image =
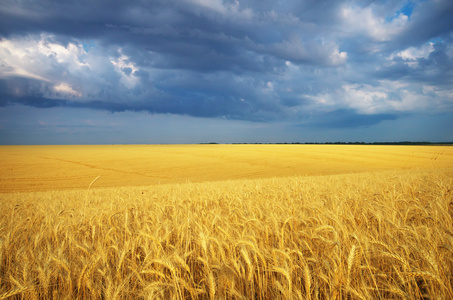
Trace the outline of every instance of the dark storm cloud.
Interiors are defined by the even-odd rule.
[[[378,124],[385,120],[394,120],[398,117],[396,115],[388,114],[375,114],[371,115],[357,114],[354,110],[346,109],[341,109],[330,112],[325,113],[321,116],[317,116],[314,121],[309,123],[309,126],[315,127],[334,128],[366,127]]]
[[[115,95],[116,90],[105,90],[98,93],[110,100],[92,98],[81,101],[74,97],[59,98],[63,95],[55,91],[50,84],[33,79],[13,78],[6,80],[0,80],[0,106],[18,104],[41,108],[57,106],[87,108],[113,112],[136,111],[147,111],[153,113],[166,113],[188,115],[199,117],[224,117],[234,119],[251,119],[255,121],[264,121],[272,118],[278,108],[273,102],[264,103],[254,89],[250,89],[250,92],[244,92],[247,88],[243,83],[231,81],[227,75],[214,75],[210,76],[196,73],[166,82],[168,78],[160,80],[158,84],[159,91],[155,92],[144,89],[141,86],[125,91],[120,95]],[[247,82],[247,84],[260,84],[255,82]],[[124,101],[125,94],[129,101]],[[131,73],[128,69],[126,73]],[[145,75],[145,80],[149,79]]]
[[[392,65],[370,73],[374,77],[382,79],[391,79],[393,80],[404,79],[410,82],[415,82],[443,87],[451,90],[453,83],[453,53],[452,51],[453,39],[450,37],[444,40],[432,43],[432,51],[424,57],[410,58],[397,57],[393,58]]]
[[[312,17],[318,21],[329,16],[328,11],[333,11],[334,5],[303,3],[296,2],[288,7],[293,9],[278,14],[274,10],[276,5],[269,11],[255,11],[256,6],[248,8],[248,3],[242,8],[234,3],[224,4],[219,1],[211,1],[212,5],[199,5],[210,1],[171,1],[163,2],[155,1],[148,3],[124,1],[66,1],[62,2],[42,1],[24,1],[19,4],[15,1],[6,1],[1,13],[1,34],[6,37],[16,34],[20,35],[44,32],[59,34],[59,39],[64,42],[66,37],[99,39],[103,44],[134,48],[139,47],[139,51],[151,51],[160,54],[153,62],[155,67],[167,67],[209,70],[240,68],[262,71],[268,61],[258,61],[267,58],[258,56],[275,56],[280,59],[293,59],[303,61],[310,61],[310,54],[331,54],[322,51],[331,51],[328,47],[324,50],[320,42],[313,41],[310,35],[319,33]],[[295,36],[302,35],[310,37],[306,43]],[[318,57],[314,60],[320,62],[329,58]],[[294,16],[298,11],[300,16]]]
[[[417,4],[414,8],[413,14],[411,16],[411,22],[399,37],[396,43],[400,45],[409,46],[419,45],[431,39],[439,37],[443,37],[447,38],[450,37],[453,29],[453,20],[452,16],[453,10],[453,1],[445,0],[439,1],[423,1]]]
[[[430,1],[343,1],[288,0],[284,1],[233,0],[135,1],[103,0],[99,1],[3,0],[0,9],[0,105],[5,106],[15,104],[37,107],[89,108],[114,112],[132,111],[258,121],[263,122],[281,120],[295,123],[311,115],[310,126],[349,128],[379,124],[383,120],[395,120],[401,114],[414,111],[451,111],[453,57],[453,2],[448,0]]]

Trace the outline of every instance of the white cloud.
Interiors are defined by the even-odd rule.
[[[395,57],[400,57],[404,60],[416,60],[421,58],[425,58],[425,59],[429,57],[430,53],[434,51],[434,47],[432,42],[428,42],[430,43],[425,44],[420,47],[411,47],[404,50],[391,55],[391,60]]]
[[[125,55],[111,61],[106,52],[111,50],[94,44],[87,53],[81,42],[73,41],[66,44],[58,42],[58,37],[48,34],[41,34],[0,40],[0,78],[10,78],[19,77],[37,80],[38,82],[27,86],[11,85],[11,89],[15,95],[25,95],[32,90],[36,93],[51,99],[72,99],[77,98],[79,102],[94,99],[100,99],[100,93],[105,93],[106,90],[112,91],[112,87],[119,88],[118,81],[122,82],[127,88],[134,86],[139,79],[132,74],[139,69]],[[116,96],[118,92],[111,92]],[[121,73],[119,77],[116,72]]]
[[[423,85],[422,90],[424,95],[433,97],[435,99],[443,99],[447,102],[453,103],[453,90],[451,89],[441,89],[440,87],[431,85]]]
[[[392,61],[396,58],[400,58],[405,62],[403,63],[409,66],[409,67],[414,68],[418,67],[419,65],[417,60],[422,58],[427,59],[434,50],[434,45],[431,41],[419,47],[410,47],[402,51],[392,53],[388,58],[389,61]],[[393,64],[394,62],[390,63]]]
[[[303,97],[313,101],[311,109],[315,109],[329,111],[345,108],[350,108],[362,114],[396,113],[403,112],[423,112],[428,109],[432,112],[440,112],[448,106],[448,101],[445,99],[452,99],[453,93],[449,90],[438,89],[438,87],[426,85],[422,87],[422,91],[416,86],[400,81],[380,80],[377,85],[361,84],[344,84],[341,88],[331,92],[312,95],[303,95]]]
[[[341,15],[344,25],[344,31],[351,34],[361,34],[366,35],[377,41],[389,41],[404,30],[408,22],[408,17],[401,13],[391,20],[377,16],[373,12],[371,5],[364,8],[354,7],[344,7],[341,11]]]
[[[222,1],[218,0],[186,0],[190,3],[209,9],[217,12],[222,14],[227,12],[227,8],[223,5]]]
[[[73,89],[73,87],[67,83],[61,83],[57,85],[56,84],[53,88],[54,90],[57,94],[61,94],[66,97],[69,96],[77,97],[81,97],[82,95],[83,94]]]
[[[345,99],[349,107],[353,108],[362,113],[368,114],[381,113],[410,112],[422,112],[428,108],[432,111],[439,111],[440,107],[429,97],[417,91],[416,87],[400,81],[380,80],[378,86],[352,84],[354,85],[344,85],[343,89],[345,93]]]
[[[115,70],[121,77],[121,81],[128,89],[132,88],[138,84],[139,82],[139,78],[135,76],[134,77],[134,73],[139,70],[138,69],[135,64],[131,62],[129,57],[123,54],[118,58],[116,59],[111,59],[110,61],[115,68]],[[119,49],[119,52],[122,53],[122,49]]]
[[[266,85],[265,91],[266,89],[268,92],[272,92],[274,89],[274,83],[270,81],[268,81]]]
[[[184,1],[190,4],[195,5],[195,11],[205,13],[214,12],[224,17],[232,18],[236,20],[240,20],[249,21],[254,17],[254,13],[250,8],[240,9],[240,2],[237,0],[230,3],[226,3],[220,0],[186,0]],[[196,9],[201,7],[201,10]]]
[[[90,67],[89,64],[82,61],[82,57],[87,54],[81,44],[70,43],[66,46],[53,42],[52,41],[53,37],[50,35],[42,35],[41,39],[38,43],[37,48],[38,52],[42,53],[48,57],[54,58],[58,63],[62,64],[66,64],[70,67],[72,66],[76,68],[79,67]]]
[[[334,41],[317,41],[309,40],[305,42],[300,35],[293,35],[288,39],[270,46],[261,45],[255,48],[259,51],[268,52],[277,57],[286,59],[286,65],[289,66],[288,62],[299,64],[298,63],[305,62],[327,66],[337,66],[346,63],[348,56],[347,52],[339,51],[339,47]]]
[[[346,101],[351,108],[355,108],[362,113],[372,114],[381,112],[387,109],[389,99],[388,94],[389,91],[383,87],[375,87],[368,85],[350,84],[348,85],[343,85],[343,89],[345,94]]]
[[[32,48],[25,45],[22,45],[23,43],[5,39],[0,41],[0,78],[14,77],[16,76],[40,80],[43,81],[50,81],[44,77],[46,74],[40,74],[39,69],[34,66],[29,67],[30,61],[34,55],[28,51]]]
[[[333,49],[329,56],[329,60],[331,65],[340,65],[346,63],[348,56],[347,52],[340,52],[337,47],[334,49]]]
[[[0,77],[22,77],[35,79],[48,82],[52,81],[56,69],[60,68],[65,70],[66,74],[71,72],[80,72],[84,69],[91,67],[83,61],[83,57],[87,54],[84,50],[82,45],[77,45],[73,43],[64,46],[53,41],[53,36],[44,34],[39,36],[31,36],[22,38],[10,39],[2,39],[0,42],[1,65],[0,70]],[[59,74],[60,76],[65,74]]]

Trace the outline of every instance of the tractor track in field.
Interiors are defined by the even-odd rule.
[[[58,189],[67,189],[84,187],[97,176],[102,176],[102,182],[95,185],[99,187],[165,184],[192,182],[199,182],[276,177],[323,175],[377,171],[392,169],[402,169],[449,166],[453,165],[453,147],[398,147],[304,146],[230,146],[208,147],[201,146],[155,147],[137,147],[121,148],[115,147],[54,148],[48,147],[34,148],[20,147],[2,148],[0,160],[0,193],[11,191],[32,191]]]
[[[164,179],[168,179],[172,180],[176,179],[174,177],[164,176],[156,176],[148,175],[143,173],[131,171],[128,171],[117,169],[105,167],[102,167],[86,163],[85,163],[69,160],[57,158],[53,158],[42,156],[35,156],[44,159],[51,160],[55,160],[64,162],[78,165],[94,169],[97,169],[107,171],[115,172],[124,174],[135,175],[151,178]]]

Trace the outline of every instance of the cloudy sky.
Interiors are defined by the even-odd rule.
[[[453,141],[453,0],[374,0],[133,0],[2,0],[0,4],[0,144],[74,144],[242,142],[428,141]]]

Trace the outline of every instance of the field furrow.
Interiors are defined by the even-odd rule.
[[[139,186],[174,183],[216,181],[229,179],[283,177],[299,175],[323,175],[417,168],[431,168],[453,166],[453,147],[439,146],[388,146],[326,145],[114,145],[110,146],[0,146],[0,192],[19,191],[42,191],[60,189],[86,188],[94,178],[100,177],[95,187]]]
[[[0,299],[340,299],[453,299],[453,147],[284,145],[192,145],[138,146],[74,146],[0,147]]]

